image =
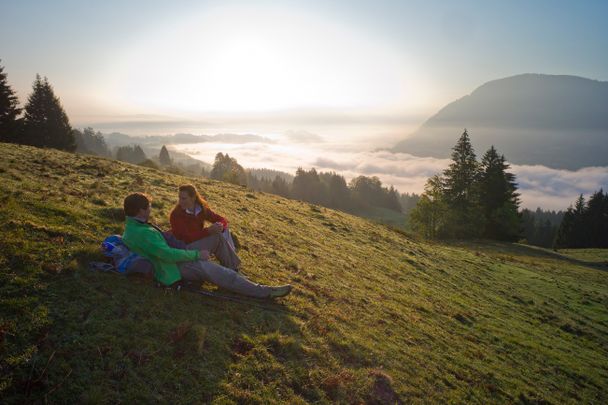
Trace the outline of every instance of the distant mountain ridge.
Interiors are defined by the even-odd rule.
[[[396,152],[405,152],[420,156],[448,157],[452,147],[464,128],[468,129],[476,151],[480,155],[493,144],[511,163],[524,164],[539,164],[560,169],[576,169],[589,166],[608,166],[608,83],[574,76],[531,74],[523,74],[485,83],[470,94],[447,105],[423,124],[416,132],[392,148]]]
[[[107,143],[116,146],[135,144],[145,145],[149,144],[160,145],[211,142],[232,143],[237,144],[253,142],[270,143],[273,141],[260,135],[247,134],[230,134],[230,133],[211,135],[197,135],[186,133],[180,133],[172,135],[148,136],[132,136],[122,133],[115,132],[108,134],[103,134]]]

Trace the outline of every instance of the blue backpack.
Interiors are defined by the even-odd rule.
[[[120,273],[125,273],[129,265],[136,259],[140,257],[137,253],[132,253],[124,243],[120,235],[112,235],[104,239],[104,240],[101,244],[101,249],[104,256],[112,258],[116,269]]]

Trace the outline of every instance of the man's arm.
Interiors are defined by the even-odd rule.
[[[161,233],[155,230],[151,229],[145,233],[144,236],[140,241],[140,247],[149,255],[166,262],[172,262],[176,263],[181,262],[198,260],[200,257],[200,252],[197,250],[186,250],[173,248],[168,245]]]
[[[162,232],[164,238],[168,245],[173,248],[180,249],[186,249],[187,244],[184,242],[178,239],[173,235],[171,231],[164,231],[166,232]]]

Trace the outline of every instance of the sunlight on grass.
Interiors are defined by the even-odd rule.
[[[419,241],[400,231],[344,213],[201,178],[186,178],[114,161],[16,145],[0,144],[0,224],[3,236],[0,246],[0,370],[0,395],[9,402],[127,402],[318,403],[481,402],[563,403],[608,401],[608,271],[582,263],[606,261],[606,251],[561,251],[579,261],[521,245],[481,242],[442,244]],[[153,197],[154,221],[167,229],[169,212],[175,202],[177,185],[193,181],[220,215],[226,215],[239,239],[244,273],[260,283],[293,283],[294,294],[272,307],[280,310],[155,289],[146,281],[90,272],[85,263],[100,259],[97,246],[106,235],[123,232],[122,198],[130,191],[144,191]]]

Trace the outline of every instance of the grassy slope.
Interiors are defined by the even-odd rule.
[[[205,179],[188,179],[114,161],[0,143],[0,382],[0,395],[8,402],[46,399],[52,402],[124,401],[189,403],[216,400],[220,402],[329,402],[394,401],[396,394],[405,402],[608,402],[608,272],[542,250],[507,244],[433,244],[422,242],[357,217]],[[89,272],[83,264],[97,257],[97,245],[105,235],[122,232],[121,199],[132,189],[152,194],[157,222],[167,227],[167,215],[174,202],[176,185],[192,180],[207,196],[212,206],[229,218],[244,247],[241,252],[245,272],[257,282],[295,284],[293,295],[270,309],[151,288],[147,282]]]

